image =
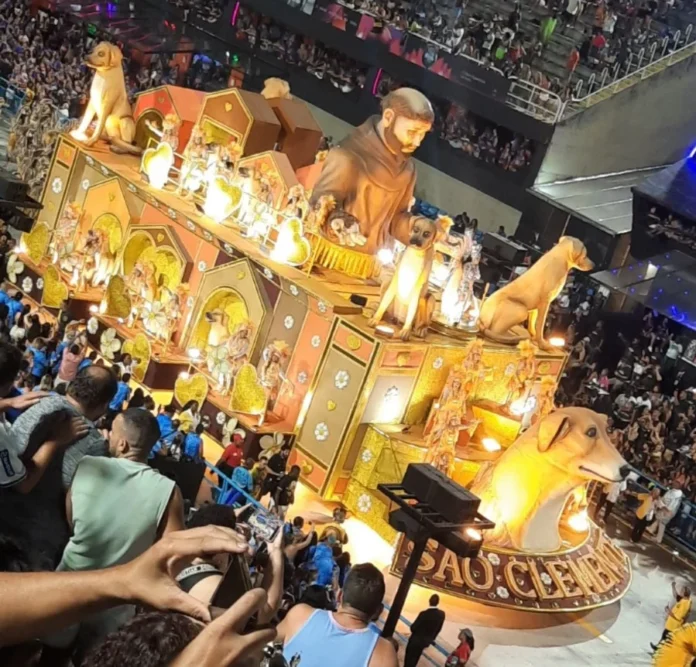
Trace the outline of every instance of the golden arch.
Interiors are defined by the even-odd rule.
[[[97,218],[93,225],[94,230],[103,231],[107,236],[109,243],[109,252],[113,255],[117,254],[121,247],[123,239],[123,234],[121,224],[118,218],[113,213],[104,213]]]
[[[228,287],[222,287],[213,291],[198,310],[188,346],[204,350],[208,345],[208,340],[212,325],[206,320],[205,313],[219,310],[224,313],[224,323],[229,335],[235,332],[240,324],[250,318],[245,300],[236,290]]]
[[[138,260],[145,250],[154,246],[154,239],[148,232],[142,231],[137,231],[131,235],[127,242],[123,252],[123,276],[129,276]]]

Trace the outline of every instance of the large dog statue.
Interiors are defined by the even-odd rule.
[[[603,483],[619,481],[629,473],[629,467],[610,441],[606,429],[606,417],[586,408],[566,407],[549,414],[525,432],[492,464],[480,471],[472,484],[471,491],[481,498],[480,513],[496,523],[496,527],[486,533],[486,544],[535,553],[555,552],[561,545],[559,522],[566,502],[573,491],[588,481],[595,480]]]
[[[526,336],[510,331],[512,327],[523,324],[527,321],[528,334],[540,348],[549,350],[550,346],[544,339],[544,329],[550,305],[563,289],[568,275],[572,268],[588,271],[594,268],[594,264],[587,256],[586,248],[582,242],[572,237],[561,237],[558,243],[524,273],[488,297],[482,305],[479,320],[480,330],[483,336],[493,341],[508,344],[517,344]]]
[[[86,60],[86,65],[96,71],[91,85],[89,103],[79,126],[70,133],[72,137],[88,146],[94,145],[104,134],[115,152],[141,154],[141,149],[133,145],[136,128],[127,94],[122,66],[123,57],[120,49],[115,45],[104,41],[95,46]],[[86,132],[96,116],[96,128],[89,138]]]

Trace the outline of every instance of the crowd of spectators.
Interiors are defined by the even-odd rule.
[[[236,37],[241,41],[247,41],[253,47],[258,43],[261,51],[284,63],[301,69],[321,80],[329,81],[335,88],[346,94],[363,88],[366,82],[367,68],[343,54],[319,42],[292,32],[270,19],[242,7],[238,14],[236,25]]]
[[[557,404],[586,406],[607,415],[609,435],[625,459],[639,471],[666,488],[683,492],[678,496],[696,504],[696,387],[690,386],[686,372],[679,365],[680,358],[687,354],[688,340],[675,324],[647,309],[641,321],[632,324],[633,335],[619,330],[608,335],[602,317],[603,297],[577,282],[564,291],[554,305],[549,322],[550,332],[564,333],[570,354],[557,396]],[[670,527],[673,532],[692,542],[696,536],[696,521],[689,521],[690,506],[684,504],[680,514],[678,501],[663,524],[673,521]]]
[[[169,0],[169,3],[179,8],[182,11],[184,23],[189,22],[192,13],[193,11],[199,20],[212,24],[217,23],[221,16],[227,3],[225,0]]]
[[[689,223],[685,224],[672,213],[663,213],[658,210],[657,207],[653,207],[648,214],[649,236],[664,241],[672,241],[685,246],[691,250],[696,250],[696,227]]]

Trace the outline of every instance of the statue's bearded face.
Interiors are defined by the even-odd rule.
[[[392,152],[397,153],[411,154],[419,147],[428,131],[431,129],[431,123],[420,120],[412,120],[402,116],[397,116],[390,122],[385,122],[384,138],[388,147]]]

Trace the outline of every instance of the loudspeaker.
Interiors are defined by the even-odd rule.
[[[426,503],[448,521],[454,523],[463,523],[473,518],[477,513],[480,503],[480,499],[460,485],[432,466],[424,463],[409,464],[402,482],[403,488],[422,502]]]

